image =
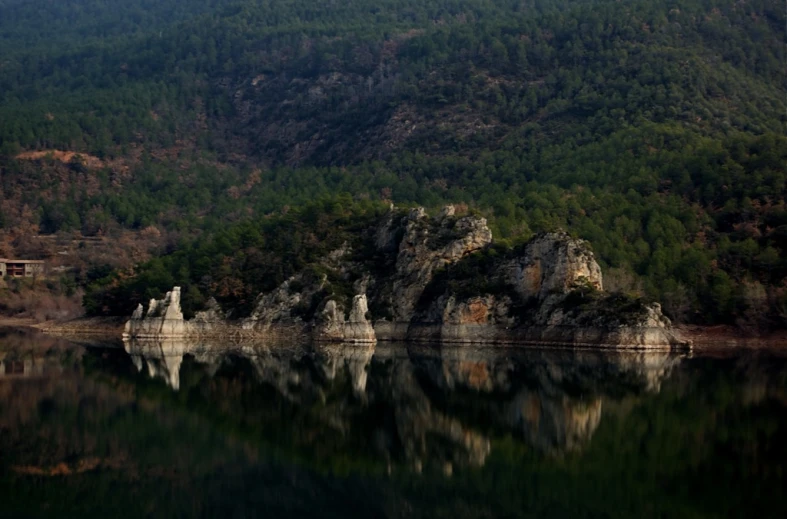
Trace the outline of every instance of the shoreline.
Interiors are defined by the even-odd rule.
[[[41,323],[33,318],[20,318],[4,317],[0,317],[0,327],[15,328],[36,328]]]
[[[689,348],[693,352],[771,349],[787,349],[787,330],[779,330],[763,334],[749,333],[728,325],[707,326],[691,325],[679,325],[674,328],[682,338],[692,344]],[[123,332],[127,317],[102,317],[100,318],[79,318],[67,321],[47,321],[39,322],[31,318],[0,318],[0,327],[12,327],[34,329],[51,336],[67,337],[67,336],[96,338],[101,337],[112,340],[123,340]],[[524,339],[520,340],[492,341],[430,341],[416,340],[412,342],[437,342],[455,347],[470,346],[485,346],[503,348],[521,346],[593,348],[603,350],[662,350],[670,349],[659,345],[634,347],[622,345],[602,344],[569,343],[561,341],[535,341]],[[241,339],[241,342],[274,342],[278,340],[300,338],[310,340],[307,336],[300,337],[297,333],[290,337],[282,337],[282,334],[247,331],[238,335],[237,331],[233,333],[223,333],[207,334],[203,337],[195,336],[150,338],[147,340],[214,340]],[[386,340],[378,340],[377,343],[386,343]]]
[[[680,325],[675,328],[682,337],[691,341],[694,351],[718,351],[741,350],[774,349],[787,349],[787,330],[777,330],[764,333],[751,333],[729,325],[714,325],[710,326],[692,325]]]

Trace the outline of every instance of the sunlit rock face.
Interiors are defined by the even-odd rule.
[[[609,308],[603,293],[602,273],[587,243],[573,238],[564,232],[541,233],[524,246],[485,263],[478,263],[469,269],[484,268],[468,277],[461,266],[490,245],[493,239],[484,219],[470,216],[456,219],[454,207],[448,206],[436,217],[430,218],[422,208],[415,209],[399,220],[390,213],[377,230],[375,243],[380,252],[397,252],[393,275],[372,281],[374,308],[389,308],[388,317],[374,321],[377,340],[436,341],[446,343],[505,343],[538,342],[578,345],[604,344],[637,349],[647,348],[668,349],[685,346],[657,305],[631,304],[624,308]]]
[[[325,282],[323,278],[307,284],[302,276],[297,275],[285,281],[272,292],[259,295],[254,309],[250,316],[242,321],[241,326],[245,329],[266,332],[277,326],[295,326],[302,324],[302,320],[298,314],[297,309],[303,304],[307,304],[310,299],[323,288]]]
[[[528,244],[522,254],[511,260],[504,262],[501,266],[505,280],[524,301],[533,298],[544,302],[550,297],[563,295],[580,286],[587,286],[599,290],[603,290],[602,272],[586,242],[572,238],[565,232],[557,233],[541,233]]]
[[[184,320],[180,304],[180,287],[175,287],[161,300],[151,299],[147,311],[143,316],[143,308],[140,304],[133,314],[131,319],[125,324],[124,337],[154,338],[159,337],[184,337],[189,335],[189,325]]]

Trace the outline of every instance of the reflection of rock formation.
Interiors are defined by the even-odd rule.
[[[518,393],[509,407],[506,417],[508,423],[513,429],[521,432],[531,445],[542,451],[549,452],[576,451],[588,442],[600,423],[602,408],[602,400],[599,396],[586,399],[573,399],[568,397],[554,398],[532,392],[523,391]]]
[[[580,391],[597,392],[606,387],[625,385],[632,389],[658,391],[661,382],[684,355],[661,351],[611,351],[529,348],[525,349],[473,348],[464,347],[444,348],[418,348],[415,352],[424,368],[431,371],[430,375],[439,385],[451,390],[462,387],[482,392],[509,392],[517,382],[527,381],[548,390],[563,387],[573,387]]]
[[[492,449],[491,431],[508,431],[541,452],[554,454],[581,449],[591,438],[602,418],[603,400],[633,392],[659,391],[660,384],[680,358],[668,353],[479,348],[378,347],[354,344],[323,344],[286,348],[247,347],[238,349],[173,341],[127,342],[125,347],[138,369],[178,390],[184,355],[188,355],[210,377],[225,367],[223,376],[233,376],[231,370],[247,364],[258,383],[274,389],[278,404],[271,404],[271,409],[288,408],[290,413],[303,413],[322,425],[323,434],[335,433],[347,438],[360,428],[367,431],[359,441],[374,441],[373,449],[390,461],[400,461],[419,470],[428,465],[449,472],[456,466],[482,466]]]
[[[368,368],[374,353],[374,347],[370,345],[357,346],[341,344],[328,344],[318,349],[318,356],[323,373],[327,380],[334,380],[339,369],[346,368],[350,375],[352,385],[355,396],[360,397],[365,396],[368,374]]]
[[[148,375],[152,378],[159,378],[163,380],[174,390],[178,390],[180,386],[180,369],[184,354],[187,349],[186,342],[173,340],[160,340],[156,341],[124,341],[124,347],[138,371],[143,371],[146,367]]]
[[[250,366],[258,382],[275,389],[277,395],[288,405],[308,409],[321,402],[312,412],[324,422],[323,434],[336,431],[343,435],[351,433],[354,420],[360,419],[373,405],[391,410],[392,422],[387,424],[376,424],[375,443],[377,450],[389,461],[404,461],[411,467],[419,468],[436,463],[443,471],[450,471],[457,465],[481,466],[492,448],[489,439],[457,419],[433,406],[415,378],[413,364],[404,356],[381,367],[372,382],[368,379],[375,349],[372,345],[346,344],[317,344],[305,347],[267,349],[259,347],[231,348],[172,341],[125,341],[125,347],[138,371],[162,380],[175,390],[180,389],[180,371],[184,365],[184,356],[190,356],[211,375],[232,363],[231,358],[240,358]],[[331,400],[326,403],[326,395],[331,392]]]
[[[663,380],[682,357],[668,352],[602,352],[590,350],[562,350],[520,349],[506,350],[487,348],[444,348],[433,350],[423,348],[414,359],[424,377],[441,391],[447,394],[469,390],[476,398],[488,395],[489,421],[523,436],[537,450],[554,453],[575,450],[590,440],[601,419],[604,398],[630,392],[658,391]]]
[[[491,443],[489,438],[436,407],[427,396],[417,380],[413,364],[407,361],[394,363],[387,379],[383,385],[390,391],[389,396],[395,403],[397,410],[395,417],[396,434],[403,447],[405,459],[419,471],[426,460],[451,471],[454,465],[482,466],[491,450]]]

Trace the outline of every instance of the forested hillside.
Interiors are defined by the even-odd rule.
[[[748,326],[787,326],[787,95],[784,5],[776,0],[630,0],[355,0],[339,1],[125,0],[0,0],[0,216],[4,253],[12,253],[32,232],[110,236],[142,231],[167,237],[150,245],[153,253],[180,251],[191,259],[163,260],[141,270],[176,268],[161,280],[193,280],[200,250],[210,250],[211,261],[241,264],[235,236],[250,225],[262,233],[251,247],[264,250],[271,221],[297,221],[320,204],[299,208],[317,199],[334,200],[346,193],[364,215],[371,201],[391,200],[400,205],[463,203],[487,216],[499,240],[514,242],[559,226],[591,242],[612,289],[659,298],[672,318],[700,323],[733,322]],[[200,301],[213,293],[194,282],[191,294]]]

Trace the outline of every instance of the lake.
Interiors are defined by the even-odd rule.
[[[685,354],[530,348],[445,347],[405,344],[244,347],[177,343],[76,343],[8,327],[0,333],[0,517],[58,517],[573,517],[784,517],[787,458],[787,352],[766,349]]]

